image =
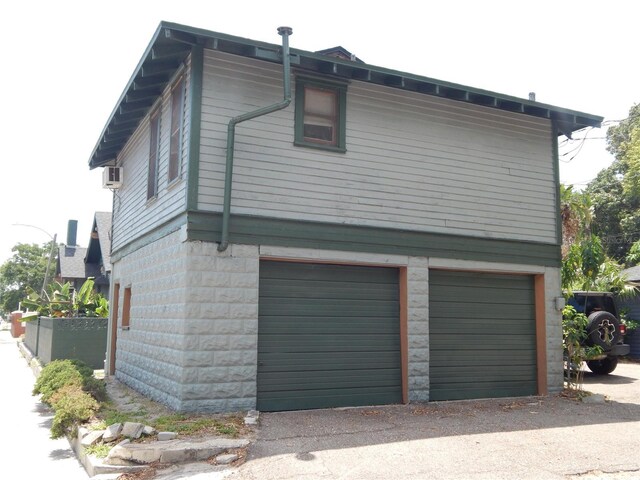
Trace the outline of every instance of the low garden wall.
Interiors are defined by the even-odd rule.
[[[27,322],[24,341],[26,345],[42,364],[46,364],[53,360],[62,359],[79,359],[95,369],[103,369],[106,352],[108,318],[87,317],[71,318],[57,318],[41,317],[36,320]]]

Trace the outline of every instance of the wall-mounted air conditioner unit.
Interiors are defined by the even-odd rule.
[[[103,188],[115,189],[119,189],[122,185],[123,177],[123,167],[108,166],[104,167],[103,174]]]

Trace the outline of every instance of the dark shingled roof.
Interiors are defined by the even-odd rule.
[[[91,263],[99,265],[101,260],[106,272],[111,272],[110,254],[111,246],[111,222],[112,216],[111,212],[95,212],[94,220],[91,232],[91,235],[85,258],[87,263]],[[94,238],[94,233],[97,234],[97,238]]]
[[[640,281],[640,265],[633,267],[623,270],[622,274],[626,275],[628,281],[631,281],[636,282]]]
[[[82,247],[72,246],[63,246],[65,245],[59,247],[58,260],[58,270],[62,279],[73,279],[86,278],[86,265],[84,260],[87,249]]]

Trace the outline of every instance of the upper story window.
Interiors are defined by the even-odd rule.
[[[184,84],[183,77],[180,77],[173,86],[171,93],[171,119],[170,142],[170,150],[168,172],[168,181],[170,182],[179,177],[181,171],[182,159],[182,141],[184,102]]]
[[[151,113],[150,120],[150,144],[148,170],[148,180],[147,199],[154,198],[158,192],[158,181],[159,159],[160,126],[160,109],[158,108]]]
[[[346,151],[345,133],[346,127],[346,85],[337,83],[302,77],[298,77],[296,81],[295,116],[295,145],[304,146],[342,152]]]

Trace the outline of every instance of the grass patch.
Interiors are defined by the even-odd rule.
[[[133,422],[148,423],[147,417],[148,413],[146,410],[142,409],[135,411],[121,411],[109,404],[103,404],[102,409],[98,412],[97,416],[105,425],[105,427],[117,423]]]
[[[160,431],[170,431],[185,435],[215,434],[235,438],[240,434],[244,423],[242,417],[236,415],[228,416],[221,418],[214,418],[206,416],[179,414],[173,414],[156,418],[152,423],[153,427]]]
[[[112,447],[112,445],[106,444],[95,444],[97,445],[92,445],[85,447],[85,451],[87,454],[96,456],[98,458],[106,458],[108,454]]]

